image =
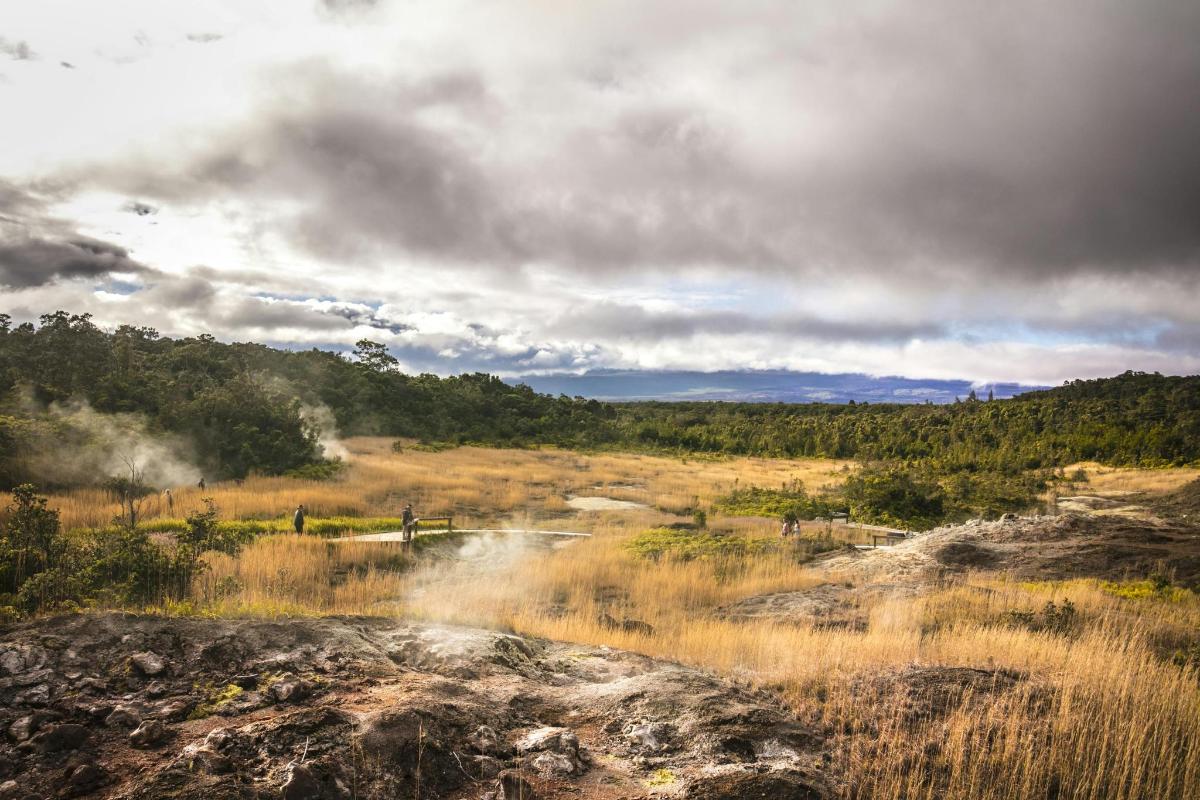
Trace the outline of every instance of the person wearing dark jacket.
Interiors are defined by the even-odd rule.
[[[297,508],[294,514],[293,521],[295,530],[297,534],[302,534],[304,530],[305,520],[305,510],[303,505],[301,503]]]
[[[412,541],[415,532],[416,522],[411,504],[406,504],[402,513],[402,540],[406,546]]]

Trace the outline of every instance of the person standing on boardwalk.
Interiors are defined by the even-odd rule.
[[[301,534],[304,532],[305,518],[305,511],[304,507],[301,503],[295,511],[293,519],[294,527],[297,534]]]
[[[407,548],[413,539],[415,532],[416,523],[411,503],[405,505],[402,514],[402,540]]]

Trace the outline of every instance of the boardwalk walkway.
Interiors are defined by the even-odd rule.
[[[570,537],[591,537],[589,533],[527,529],[460,529],[456,528],[453,533],[473,533],[477,534],[490,533],[512,533],[535,534]],[[329,541],[344,542],[399,542],[403,540],[403,531],[387,531],[383,532],[334,538]],[[438,530],[436,531],[417,531],[416,536],[445,535],[446,531]]]

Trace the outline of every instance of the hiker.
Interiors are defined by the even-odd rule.
[[[402,514],[402,540],[406,546],[411,542],[415,533],[416,523],[411,503],[405,505]]]
[[[297,534],[303,534],[305,522],[305,511],[304,507],[301,503],[295,511],[293,519],[294,527]]]
[[[166,489],[165,492],[165,497],[167,502],[169,513],[173,515],[174,509],[174,502],[172,493],[170,489]]]
[[[205,491],[206,485],[205,478],[201,477],[198,482],[198,487],[201,491]]]
[[[782,538],[789,538],[793,533],[793,522],[787,518],[784,518],[781,534]]]

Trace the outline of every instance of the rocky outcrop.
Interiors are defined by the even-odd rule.
[[[363,618],[307,619],[278,622],[176,619],[108,614],[54,618],[0,632],[0,724],[0,798],[68,797],[327,800],[369,796],[441,798],[630,798],[657,795],[704,798],[827,796],[822,740],[796,721],[771,694],[750,691],[692,669],[610,649],[561,644],[495,632]]]

